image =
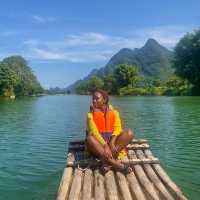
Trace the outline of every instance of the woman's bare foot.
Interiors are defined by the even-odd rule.
[[[121,171],[124,172],[125,174],[130,173],[134,170],[128,165],[124,164],[124,169]]]
[[[101,167],[100,166],[100,171],[104,174],[108,172],[112,167],[112,166],[106,163],[103,163]]]
[[[122,163],[120,160],[116,160],[116,162],[114,166],[113,166],[115,169],[120,171],[124,173],[129,173],[133,171],[130,165]]]

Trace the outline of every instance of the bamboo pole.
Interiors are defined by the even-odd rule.
[[[126,177],[127,181],[126,179],[127,184],[129,187],[130,191],[132,195],[132,198],[135,200],[146,200],[145,196],[139,183],[133,171],[132,172],[127,174]],[[124,162],[128,162],[129,160],[127,156],[125,157],[124,157],[122,161]]]
[[[137,143],[138,144],[147,143],[149,141],[145,139],[133,139],[130,143],[132,144]]]
[[[67,197],[69,193],[69,190],[71,185],[73,169],[72,167],[66,167],[64,170],[60,184],[58,191],[56,200],[65,200]],[[70,153],[69,152],[67,159],[67,164],[68,162],[73,163],[75,159],[74,154]]]
[[[135,143],[132,143],[127,145],[127,149],[131,149],[135,150],[140,149],[147,149],[149,148],[149,144],[145,143],[137,143],[139,144]],[[69,151],[84,151],[85,149],[85,144],[72,144],[74,145],[69,145]]]
[[[119,172],[117,172],[116,175],[120,191],[122,199],[125,200],[132,200],[132,198],[131,194],[129,190],[128,183],[125,176],[123,176],[125,175]]]
[[[83,183],[82,196],[82,200],[90,200],[92,197],[92,190],[93,178],[93,174],[91,169],[86,169],[84,175]]]
[[[72,183],[71,189],[70,191],[68,200],[79,200],[81,192],[81,188],[82,184],[83,173],[82,170],[78,169],[75,169],[75,171]]]
[[[95,170],[94,173],[94,194],[95,200],[104,200],[106,199],[105,195],[104,184],[104,176],[102,176],[99,172],[99,170]]]
[[[133,139],[131,142],[131,144],[137,143],[138,144],[146,143],[149,141],[145,139]],[[72,146],[78,144],[78,145],[83,144],[81,145],[85,144],[85,140],[75,140],[77,141],[72,141],[68,144]]]
[[[102,162],[98,160],[80,160],[82,161],[77,161],[73,163],[68,163],[67,167],[79,167],[77,166],[84,167],[89,167],[87,166],[94,167],[98,167],[102,165]],[[122,163],[127,164],[133,165],[144,164],[153,164],[157,163],[158,165],[159,161],[157,158],[153,158],[149,159],[150,158],[145,158],[141,159],[135,158],[136,159],[126,160],[122,160]]]
[[[164,170],[159,164],[153,164],[153,166],[159,176],[163,182],[170,190],[174,195],[175,197],[175,199],[180,200],[187,200],[187,198],[186,198],[178,187],[170,178]],[[145,150],[145,155],[149,158],[153,158],[153,155],[151,151],[149,150]]]
[[[159,198],[154,188],[154,187],[151,182],[150,182],[143,169],[140,165],[134,165],[135,172],[141,184],[145,190],[149,198],[153,200],[159,200]],[[129,150],[129,157],[130,161],[132,159],[136,159],[136,156],[134,151],[133,150]]]
[[[126,176],[129,183],[130,188],[132,195],[133,196],[135,200],[146,200],[146,198],[138,181],[134,173],[135,172],[132,172],[130,173]]]
[[[107,196],[108,200],[116,200],[120,199],[118,197],[117,187],[113,171],[109,170],[111,171],[108,171],[105,175],[105,181]]]
[[[144,164],[153,164],[157,163],[158,165],[159,161],[157,158],[147,159],[149,158],[142,158],[138,159],[138,158],[133,159],[135,158],[131,159],[127,161],[122,161],[122,163],[127,164],[133,165]]]
[[[127,149],[131,149],[135,150],[140,149],[148,149],[150,147],[149,144],[144,143],[142,144],[129,144],[127,145]]]
[[[156,188],[159,192],[160,195],[162,199],[173,200],[174,200],[174,199],[170,193],[168,191],[161,181],[152,168],[153,167],[149,164],[144,164],[144,167],[145,171],[150,179],[152,181]],[[144,159],[145,157],[144,153],[140,150],[138,150],[137,149],[136,154],[140,159]]]

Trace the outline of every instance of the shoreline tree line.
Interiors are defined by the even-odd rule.
[[[174,69],[174,74],[171,75],[168,80],[162,81],[158,78],[151,78],[145,77],[140,74],[136,65],[124,64],[124,63],[117,65],[117,66],[112,73],[102,76],[93,76],[88,80],[81,80],[76,88],[76,93],[81,94],[89,94],[98,88],[106,90],[111,94],[116,95],[169,95],[173,96],[192,95],[200,95],[200,29],[191,33],[187,33],[177,44],[174,50],[174,57],[172,61],[172,65]]]

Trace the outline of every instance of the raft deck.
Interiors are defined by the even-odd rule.
[[[57,200],[133,200],[157,200],[161,199],[174,200],[185,200],[187,199],[175,183],[170,178],[161,166],[158,159],[154,157],[151,151],[147,140],[140,139],[138,140],[134,139],[127,147],[128,151],[128,156],[122,162],[130,164],[133,170],[131,173],[125,174],[118,171],[109,170],[108,172],[104,174],[100,173],[99,166],[102,164],[99,160],[86,154],[84,141],[78,141],[70,142],[66,166],[64,170],[57,195]]]

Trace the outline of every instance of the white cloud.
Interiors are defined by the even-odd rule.
[[[65,58],[65,55],[62,53],[51,52],[47,50],[37,48],[33,48],[32,50],[34,54],[34,56],[32,57],[34,57],[46,60],[61,60]]]
[[[106,60],[107,58],[107,54],[110,52],[101,52],[101,53],[97,51],[98,52],[82,51],[64,52],[54,52],[49,50],[38,48],[33,48],[28,51],[30,52],[26,52],[26,57],[31,58],[29,59],[46,60],[65,60],[69,62],[76,62],[74,63],[81,62],[86,62],[99,61]]]
[[[31,16],[34,22],[39,23],[43,23],[55,21],[55,18],[51,17],[45,17],[38,15],[33,15]]]
[[[191,26],[187,27],[181,26],[161,26],[151,28],[137,29],[133,30],[126,33],[122,36],[110,35],[101,33],[93,32],[89,32],[77,34],[72,34],[66,35],[66,37],[60,40],[42,41],[35,39],[28,40],[24,42],[25,53],[30,57],[40,60],[65,60],[71,62],[85,62],[104,61],[108,61],[110,57],[122,48],[129,48],[133,49],[142,47],[145,43],[147,39],[152,38],[156,39],[159,43],[169,48],[173,48],[182,36],[189,30],[193,30],[195,28]]]
[[[74,46],[91,45],[96,45],[104,43],[108,40],[108,37],[107,36],[100,33],[88,32],[90,33],[84,33],[77,35],[70,35],[66,36],[65,40],[64,38],[64,43],[62,43],[66,46]]]
[[[98,48],[98,47],[102,46],[103,47],[117,48],[128,47],[133,48],[134,46],[141,45],[141,42],[133,38],[129,38],[117,36],[112,36],[100,33],[90,32],[89,33],[85,33],[74,35],[69,35],[65,37],[64,42],[58,43],[54,43],[55,46],[56,44],[65,47],[82,47],[80,46],[92,47],[94,46]]]
[[[179,40],[186,32],[190,30],[190,31],[194,29],[194,27],[192,26],[161,26],[159,27],[153,27],[141,29],[136,29],[127,33],[126,36],[113,36],[100,33],[91,32],[74,35],[68,35],[61,44],[66,47],[92,46],[101,46],[113,48],[117,49],[126,47],[129,48],[138,48],[142,46],[143,46],[147,39],[152,38],[156,39],[158,42],[167,47],[171,48],[175,46],[175,45]]]
[[[189,31],[190,32],[195,29],[195,26],[189,25],[191,26],[167,26],[151,27],[142,29],[138,29],[131,31],[132,35],[135,35],[136,38],[139,38],[139,40],[143,40],[144,41],[148,39],[149,38],[153,38],[157,40],[158,42],[166,47],[171,48],[173,48],[177,43],[180,39],[182,37]]]

